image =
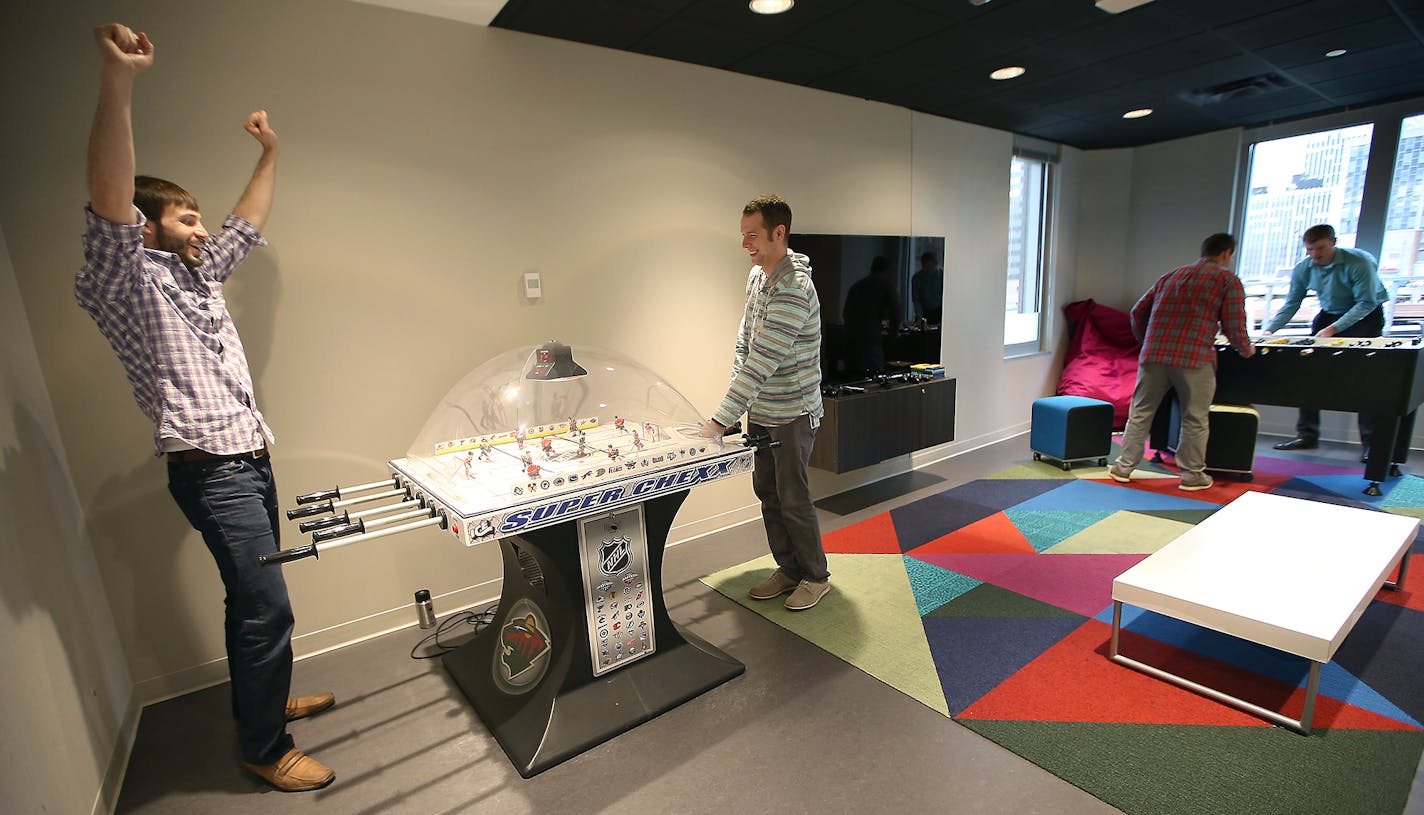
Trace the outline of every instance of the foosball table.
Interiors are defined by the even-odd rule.
[[[1363,475],[1368,484],[1365,494],[1380,495],[1379,483],[1401,474],[1398,465],[1407,462],[1416,410],[1424,400],[1424,364],[1420,338],[1270,337],[1254,343],[1258,354],[1246,360],[1222,340],[1218,342],[1216,402],[1232,404],[1265,404],[1371,414],[1375,419],[1375,429]]]

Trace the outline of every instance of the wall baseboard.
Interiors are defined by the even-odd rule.
[[[410,605],[403,605],[293,637],[293,649],[298,661],[417,625]],[[136,682],[134,694],[142,706],[154,704],[228,681],[227,659],[223,657],[186,668]],[[433,598],[441,614],[491,603],[498,599],[500,580],[496,579],[444,593]]]
[[[112,751],[91,810],[91,815],[112,815],[116,807],[135,742],[141,710],[141,706],[135,693],[131,692],[115,741]]]
[[[1030,422],[1025,421],[1020,423],[988,433],[962,440],[957,440],[913,453],[910,457],[909,466],[905,468],[905,472],[952,458],[1028,433],[1030,429]]]

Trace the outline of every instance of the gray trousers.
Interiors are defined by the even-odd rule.
[[[826,556],[822,544],[818,520],[809,489],[807,469],[814,443],[815,432],[810,416],[804,414],[786,425],[768,427],[749,422],[750,436],[767,435],[773,440],[781,442],[779,446],[760,450],[754,456],[753,489],[761,503],[762,514],[771,553],[781,571],[793,580],[825,581],[829,576]]]
[[[1130,472],[1140,465],[1155,413],[1168,390],[1175,388],[1181,411],[1181,424],[1176,460],[1183,474],[1201,474],[1205,468],[1205,451],[1208,438],[1210,407],[1215,392],[1216,374],[1214,366],[1209,364],[1194,369],[1178,368],[1157,364],[1141,364],[1139,368],[1137,381],[1122,444],[1122,451],[1114,466],[1120,472]]]

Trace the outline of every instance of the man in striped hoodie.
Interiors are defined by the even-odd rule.
[[[710,420],[711,430],[719,436],[745,412],[751,436],[766,435],[781,445],[757,452],[752,487],[760,502],[770,550],[779,568],[748,592],[752,599],[767,600],[791,593],[784,606],[792,611],[813,608],[829,591],[829,571],[809,487],[807,469],[816,430],[824,413],[820,392],[821,307],[811,276],[809,258],[788,249],[788,236],[792,215],[789,205],[775,194],[756,197],[744,207],[741,223],[742,245],[754,263],[747,280],[745,308],[737,339],[731,385]]]

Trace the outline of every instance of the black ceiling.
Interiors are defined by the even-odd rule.
[[[1088,149],[1134,146],[1231,127],[1261,124],[1424,95],[1424,0],[1158,0],[1114,16],[1097,9],[1091,0],[997,0],[976,6],[965,0],[798,0],[789,12],[771,17],[750,13],[745,0],[509,0],[490,25],[709,66],[887,103]],[[1026,75],[1006,82],[989,79],[990,71],[1011,64],[1026,67]],[[1156,111],[1145,119],[1123,120],[1120,114],[1144,106]],[[1326,58],[1331,49],[1347,49],[1345,56]]]

